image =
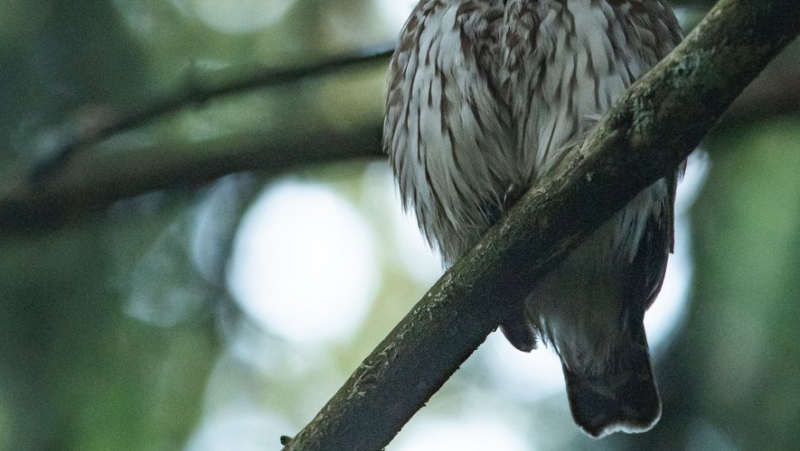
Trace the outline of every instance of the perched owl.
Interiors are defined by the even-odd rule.
[[[572,146],[634,81],[664,57],[681,39],[681,30],[671,10],[659,0],[421,0],[407,20],[391,63],[383,141],[406,209],[413,211],[427,240],[450,265],[473,246],[527,188],[542,183],[576,146]],[[643,321],[644,313],[660,291],[671,246],[676,174],[653,183],[605,223],[532,290],[516,316],[500,326],[508,340],[520,350],[531,351],[539,339],[554,348],[561,359],[573,418],[586,433],[597,437],[617,431],[638,432],[649,430],[660,418],[661,406],[651,369]]]

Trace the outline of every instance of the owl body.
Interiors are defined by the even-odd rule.
[[[542,182],[576,145],[571,147],[638,77],[664,57],[680,41],[680,30],[672,12],[658,0],[422,0],[408,19],[391,64],[384,141],[406,209],[414,211],[425,236],[449,265],[475,245],[486,230],[504,214],[518,193]],[[519,350],[530,351],[538,337],[554,347],[562,360],[573,415],[579,425],[594,437],[618,430],[637,431],[649,429],[660,416],[660,404],[653,380],[642,322],[645,311],[659,291],[671,245],[675,177],[667,177],[648,187],[601,227],[533,289],[519,312],[501,326],[506,336]]]

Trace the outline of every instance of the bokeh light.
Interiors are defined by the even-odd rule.
[[[278,22],[296,1],[294,0],[230,0],[223,2],[211,0],[173,0],[173,4],[182,12],[188,15],[194,15],[211,29],[228,34],[237,34],[253,32],[269,26]]]
[[[400,29],[405,22],[413,8],[418,2],[417,0],[376,0],[376,4],[384,19],[390,25],[399,32]]]
[[[508,420],[501,415],[483,410],[469,414],[445,419],[441,418],[421,418],[426,421],[413,422],[408,425],[408,429],[389,447],[394,451],[439,451],[443,450],[476,451],[498,450],[509,451],[528,451],[532,449],[519,431],[511,426]]]
[[[259,199],[245,216],[236,240],[229,276],[230,289],[245,312],[273,333],[292,342],[318,343],[330,340],[346,340],[361,322],[376,293],[379,278],[372,232],[352,205],[326,186],[316,183],[288,180],[276,184]]]

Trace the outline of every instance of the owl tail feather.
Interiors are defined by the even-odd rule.
[[[658,422],[661,412],[661,404],[652,373],[646,341],[643,347],[622,349],[619,358],[611,370],[598,374],[588,374],[569,370],[566,365],[562,365],[567,387],[569,401],[574,421],[587,433],[596,439],[615,432],[637,433],[647,431]]]

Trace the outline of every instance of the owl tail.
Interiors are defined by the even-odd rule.
[[[621,431],[629,433],[645,432],[655,425],[661,415],[661,404],[652,373],[646,339],[642,331],[640,343],[618,350],[614,365],[600,374],[589,374],[570,370],[566,365],[562,365],[565,377],[569,401],[574,420],[585,432],[594,437],[599,438],[611,433]]]

